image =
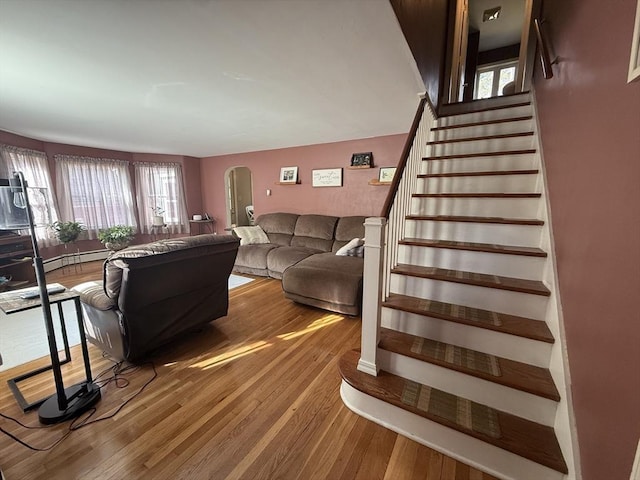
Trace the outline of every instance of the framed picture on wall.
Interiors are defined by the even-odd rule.
[[[373,156],[372,152],[365,152],[363,153],[354,153],[351,158],[350,167],[356,167],[365,168],[373,166]]]
[[[280,176],[279,183],[290,183],[294,184],[297,183],[298,177],[298,166],[292,166],[290,167],[282,167],[280,172]]]
[[[332,169],[317,169],[312,171],[312,187],[341,187],[343,175],[342,174],[342,168],[334,168]]]
[[[396,167],[381,167],[379,173],[379,179],[378,179],[380,183],[391,183],[393,180],[396,171]]]

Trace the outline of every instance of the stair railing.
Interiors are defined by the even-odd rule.
[[[411,209],[412,195],[416,190],[431,127],[436,118],[425,96],[421,94],[421,99],[398,166],[380,217],[367,218],[365,222],[365,257],[363,279],[363,297],[361,355],[358,365],[359,370],[375,376],[380,370],[377,359],[377,348],[379,341],[382,311],[381,303],[386,299],[390,291],[390,271],[397,263],[398,243],[404,235],[405,220]]]

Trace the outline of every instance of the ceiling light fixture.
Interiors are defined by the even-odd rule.
[[[483,12],[483,23],[489,21],[495,20],[499,18],[501,11],[501,6],[500,6],[488,9]]]

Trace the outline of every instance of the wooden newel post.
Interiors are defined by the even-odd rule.
[[[361,355],[357,368],[361,371],[376,376],[380,369],[377,363],[377,349],[379,341],[381,321],[381,301],[383,277],[383,267],[386,219],[381,217],[372,217],[365,220],[365,247],[363,283],[362,329]]]

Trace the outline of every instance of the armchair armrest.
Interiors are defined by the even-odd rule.
[[[85,304],[102,311],[113,310],[116,308],[116,303],[105,294],[102,282],[92,281],[90,282],[86,282],[73,287],[72,290],[80,294],[80,301]]]

